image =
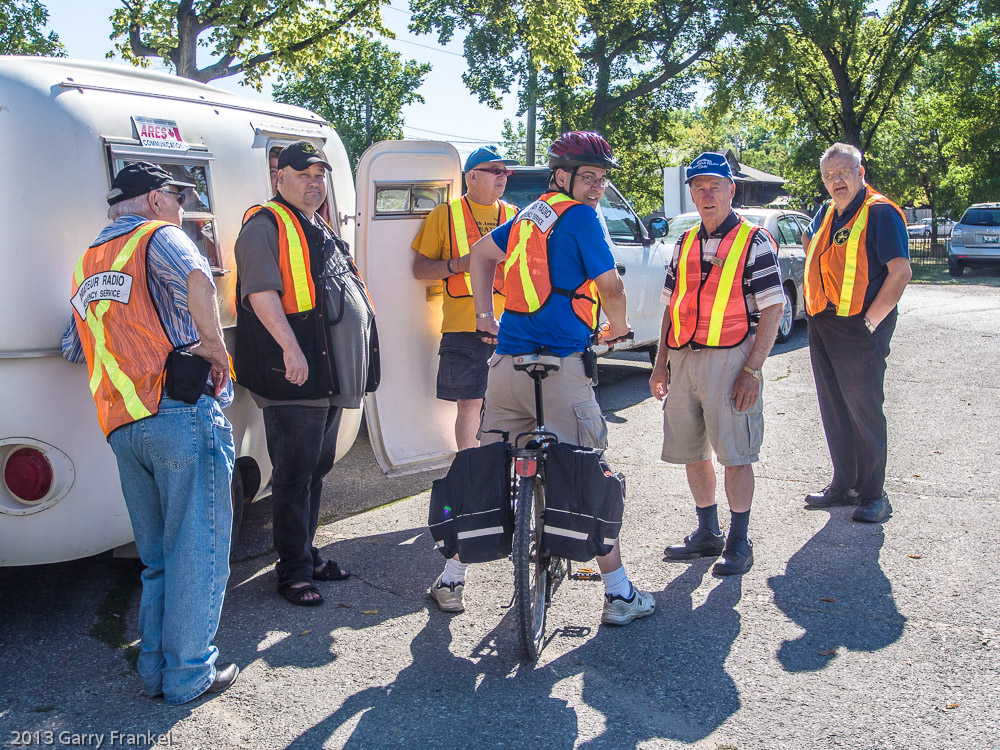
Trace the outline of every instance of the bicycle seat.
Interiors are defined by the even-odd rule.
[[[513,356],[513,366],[515,370],[523,371],[533,375],[540,372],[543,376],[550,372],[555,372],[561,369],[561,358],[555,355],[534,353]]]

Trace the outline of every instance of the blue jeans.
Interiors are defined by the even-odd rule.
[[[201,695],[213,683],[218,650],[212,644],[219,622],[228,576],[232,517],[230,485],[235,456],[231,427],[216,400],[203,394],[195,405],[163,397],[157,415],[120,427],[108,438],[117,459],[122,489],[131,520],[137,548],[145,567],[139,617],[141,648],[137,667],[148,695],[162,692],[166,701],[177,706]]]
[[[276,567],[279,588],[298,582],[312,580],[314,568],[323,564],[323,559],[313,543],[318,524],[323,478],[333,467],[342,408],[333,406],[323,407],[296,405],[265,406],[263,413],[268,452],[273,466],[272,482],[273,538],[279,560]]]

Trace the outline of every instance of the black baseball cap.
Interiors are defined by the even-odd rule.
[[[298,141],[287,146],[279,153],[277,166],[279,170],[288,166],[297,171],[304,171],[314,164],[322,164],[326,170],[332,170],[331,166],[321,155],[314,144],[308,141]]]
[[[176,179],[168,172],[158,165],[143,161],[129,164],[119,171],[112,182],[112,189],[107,195],[107,201],[110,206],[129,199],[143,195],[165,186],[176,186],[186,188],[194,188],[194,184],[180,181]]]

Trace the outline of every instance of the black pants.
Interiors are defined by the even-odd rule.
[[[835,489],[855,489],[863,500],[878,498],[883,493],[887,458],[887,427],[883,409],[886,362],[897,317],[895,308],[872,334],[864,324],[863,315],[839,317],[832,311],[825,311],[808,319],[810,353],[821,415],[834,470],[832,484]]]
[[[331,469],[334,463],[337,437],[342,409],[338,407],[318,407],[289,405],[264,407],[263,413],[268,453],[273,466],[272,484],[273,534],[274,545],[279,558],[276,568],[279,586],[312,579],[313,569],[324,562],[313,542],[318,523],[323,478]]]

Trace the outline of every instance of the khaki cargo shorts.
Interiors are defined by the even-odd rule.
[[[545,424],[548,431],[555,433],[560,441],[591,448],[607,448],[607,428],[589,378],[584,374],[581,355],[575,354],[561,358],[562,364],[560,371],[548,375],[542,382],[542,389]],[[494,354],[489,362],[489,375],[479,436],[482,445],[503,441],[502,431],[509,434],[508,440],[513,444],[518,435],[532,430],[535,426],[534,382],[527,373],[513,370],[513,356]]]
[[[752,345],[752,338],[748,337],[741,345],[731,349],[690,349],[670,350],[669,358],[671,377],[664,405],[664,419],[662,461],[686,465],[711,459],[713,450],[722,466],[734,466],[757,462],[763,435],[763,395],[745,412],[737,412],[733,406],[732,393],[736,378],[741,373]]]

